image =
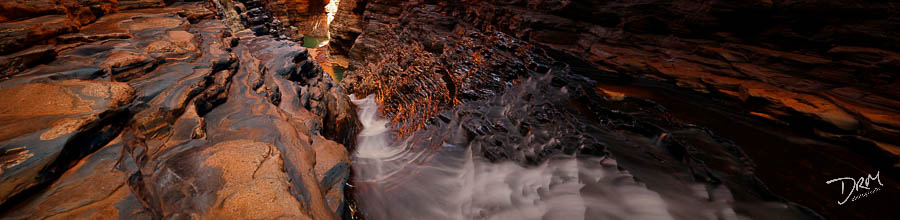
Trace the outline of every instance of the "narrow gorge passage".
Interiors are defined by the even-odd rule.
[[[900,219],[900,134],[900,4],[882,1],[700,0],[190,0],[9,0],[0,2],[0,219],[509,219]]]

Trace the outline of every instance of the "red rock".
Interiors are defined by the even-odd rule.
[[[291,184],[287,181],[288,177],[283,168],[284,164],[281,153],[271,144],[246,140],[237,140],[220,143],[207,148],[201,153],[208,157],[197,165],[220,170],[223,180],[221,187],[215,194],[217,199],[212,204],[205,217],[218,219],[227,218],[257,218],[272,219],[276,218],[309,219],[308,215],[302,212],[304,206],[291,195]],[[194,173],[189,176],[202,176],[202,173]],[[176,213],[180,210],[170,210]]]
[[[900,129],[900,117],[896,117],[899,113],[895,107],[889,107],[892,104],[890,100],[876,95],[861,91],[854,88],[836,88],[824,94],[827,97],[849,111],[861,116],[870,122],[889,128],[896,129]],[[876,100],[885,100],[883,101],[874,101]],[[896,106],[897,103],[892,103]]]
[[[53,184],[46,190],[26,202],[5,217],[11,219],[71,219],[75,218],[108,219],[133,218],[142,217],[149,218],[149,213],[143,210],[139,201],[135,200],[126,184],[126,180],[135,167],[128,157],[122,157],[123,150],[119,139],[116,139],[106,146],[85,158],[65,173]]]
[[[345,202],[343,185],[346,184],[346,179],[349,178],[350,167],[349,154],[346,148],[342,145],[319,136],[314,136],[312,147],[316,154],[315,173],[322,187],[326,202],[332,212],[336,213],[340,212],[339,208],[344,205]]]
[[[0,2],[0,22],[15,21],[44,15],[59,14],[64,14],[66,9],[57,4],[57,1],[51,0],[9,0],[7,1]]]
[[[813,56],[794,53],[774,50],[756,46],[746,45],[738,45],[738,47],[754,52],[761,55],[774,57],[786,59],[802,63],[809,64],[824,64],[832,61],[825,58]]]
[[[47,45],[40,45],[6,56],[0,56],[0,76],[7,77],[14,75],[26,69],[36,65],[53,59],[57,56],[56,50],[53,46]]]
[[[811,116],[831,124],[838,128],[846,130],[853,130],[857,128],[858,122],[853,116],[845,112],[839,107],[826,99],[813,95],[792,92],[763,83],[750,81],[742,83],[741,88],[742,93],[748,97],[752,97],[763,98],[776,106],[786,108],[804,114]]]
[[[350,49],[356,39],[362,31],[363,26],[362,17],[367,1],[363,0],[340,0],[338,3],[338,9],[334,16],[334,19],[329,26],[330,41],[328,47],[337,53],[346,54]]]
[[[0,147],[5,152],[19,152],[20,157],[6,159],[4,168],[0,176],[0,201],[5,201],[20,192],[43,182],[53,180],[49,177],[60,174],[67,168],[66,162],[56,160],[70,160],[74,158],[58,158],[63,150],[75,154],[72,149],[65,148],[78,147],[83,148],[74,151],[92,151],[91,147],[102,147],[85,145],[66,147],[67,142],[72,140],[79,130],[99,126],[107,126],[103,123],[91,123],[103,119],[101,115],[115,110],[130,101],[134,93],[132,88],[123,83],[91,81],[71,80],[52,83],[30,83],[0,90],[0,120],[4,121],[3,130],[0,134]],[[21,136],[25,138],[13,138]]]
[[[327,0],[264,0],[266,7],[272,14],[286,25],[297,27],[296,32],[291,34],[298,36],[316,36],[323,37],[328,36],[328,27],[327,18],[325,12],[325,6],[330,2]]]
[[[8,54],[28,47],[35,44],[42,42],[58,35],[70,32],[77,30],[78,25],[63,15],[49,15],[20,21],[0,23],[0,50],[0,54]]]

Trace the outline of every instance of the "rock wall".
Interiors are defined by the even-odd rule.
[[[838,140],[858,140],[869,143],[887,154],[900,155],[900,133],[898,81],[898,19],[893,15],[896,5],[877,2],[815,1],[614,1],[466,1],[460,4],[437,2],[410,2],[385,0],[348,2],[342,6],[363,5],[366,11],[360,13],[355,9],[341,8],[336,19],[334,44],[337,49],[352,47],[348,53],[351,64],[344,87],[356,94],[376,93],[384,105],[384,112],[406,127],[416,128],[424,121],[407,118],[428,117],[463,100],[482,97],[481,91],[493,91],[522,74],[501,69],[514,63],[537,70],[559,61],[593,79],[652,78],[714,97],[759,118]]]
[[[460,104],[502,94],[525,78],[549,72],[575,73],[595,80],[598,91],[609,85],[627,87],[621,91],[609,93],[616,97],[642,96],[643,90],[626,88],[633,85],[649,86],[685,96],[686,105],[705,105],[705,109],[726,109],[731,118],[745,118],[783,132],[816,140],[815,147],[802,146],[788,151],[805,155],[792,155],[787,159],[813,166],[810,158],[854,155],[829,162],[868,167],[857,172],[873,172],[877,169],[896,180],[900,159],[900,107],[898,55],[898,10],[896,4],[873,1],[699,1],[687,0],[667,1],[645,0],[623,1],[463,1],[454,3],[438,1],[359,0],[342,2],[332,27],[332,49],[350,58],[350,65],[340,85],[359,97],[374,93],[385,117],[392,119],[398,136],[405,136],[439,118],[438,114]],[[777,190],[832,218],[878,216],[862,208],[839,213],[827,199],[821,185]],[[827,180],[828,175],[777,175],[793,163],[762,172],[768,183],[794,184],[799,177],[811,181]],[[772,141],[780,148],[792,148],[802,144]],[[821,172],[813,168],[791,168],[792,171]],[[763,153],[753,160],[769,160]]]
[[[336,54],[347,54],[351,48],[355,40],[362,32],[364,22],[362,17],[365,10],[367,1],[353,0],[341,0],[335,13],[333,22],[329,25],[330,41],[328,47]]]
[[[330,2],[327,0],[265,0],[267,7],[272,12],[273,16],[284,22],[286,28],[291,32],[291,36],[302,36],[304,35],[322,37],[328,36],[328,28],[327,19],[325,11],[325,6]]]
[[[333,219],[345,213],[344,186],[349,177],[348,147],[353,146],[359,125],[347,95],[309,56],[308,51],[297,43],[256,35],[253,30],[232,31],[224,20],[215,19],[215,9],[202,2],[172,2],[160,8],[127,9],[102,16],[95,21],[58,36],[50,35],[39,45],[25,45],[29,54],[50,53],[10,77],[0,80],[0,202],[0,217],[5,219],[82,218],[98,219],[237,218],[270,219],[274,218]],[[69,20],[65,15],[44,15],[41,19]]]
[[[34,65],[47,61],[48,57],[57,56],[54,52],[45,47],[33,47],[31,46],[57,42],[57,36],[74,32],[96,21],[103,16],[114,13],[119,10],[141,8],[156,8],[165,6],[165,2],[161,0],[127,0],[123,1],[107,0],[65,0],[61,1],[41,0],[13,0],[0,3],[0,56],[0,77],[8,77]]]
[[[251,29],[257,36],[269,35],[278,39],[287,39],[290,32],[286,31],[280,19],[273,17],[271,11],[262,0],[214,0],[210,1],[217,11],[219,15],[233,31],[237,32],[246,29]]]

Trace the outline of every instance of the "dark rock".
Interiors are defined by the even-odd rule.
[[[62,14],[66,13],[64,8],[57,4],[57,1],[45,0],[13,0],[11,1],[5,1],[0,4],[0,10],[2,10],[0,17],[0,22],[12,21],[41,16],[43,15]]]
[[[0,111],[4,122],[3,131],[0,135],[0,145],[4,153],[4,168],[0,176],[3,181],[0,193],[0,201],[5,202],[19,193],[39,185],[53,181],[84,156],[101,147],[118,133],[122,126],[121,108],[133,99],[134,90],[126,84],[113,82],[70,80],[51,83],[28,83],[0,90],[0,102],[4,107]]]
[[[61,218],[72,218],[83,217],[96,219],[119,218],[139,218],[144,219],[152,217],[142,207],[128,188],[126,182],[128,175],[136,169],[133,161],[127,157],[121,157],[122,145],[120,139],[115,139],[108,145],[85,158],[79,163],[61,176],[57,181],[46,190],[6,217],[12,219],[28,219],[56,217]]]
[[[882,161],[871,163],[883,170],[895,170],[899,155],[896,145],[900,131],[889,118],[898,115],[897,67],[894,61],[898,47],[896,27],[899,22],[891,16],[895,7],[881,2],[847,2],[829,1],[799,2],[739,1],[735,2],[649,1],[606,2],[598,1],[496,1],[449,4],[440,2],[368,1],[343,1],[332,26],[334,51],[347,56],[351,63],[340,85],[358,97],[374,94],[381,104],[382,112],[398,129],[397,136],[404,136],[422,127],[441,112],[459,104],[503,94],[507,88],[534,74],[566,70],[602,82],[624,83],[661,81],[714,101],[713,107],[727,106],[737,114],[786,127],[793,131],[840,143],[845,150],[867,152],[853,157]],[[832,218],[859,218],[867,214],[835,213],[835,205],[809,201],[822,197],[821,193],[792,188],[781,191]],[[497,157],[515,155],[510,149],[499,147],[488,152]],[[775,174],[766,177],[765,181],[783,183]],[[804,178],[828,178],[818,175],[808,175]],[[472,128],[471,132],[482,133],[486,130]],[[768,160],[763,156],[753,160]]]
[[[344,213],[344,187],[349,177],[347,146],[351,146],[360,127],[346,94],[312,62],[304,48],[295,43],[231,32],[224,22],[208,19],[211,12],[198,3],[179,3],[168,7],[128,10],[102,17],[79,32],[61,36],[55,45],[31,46],[35,42],[13,43],[9,48],[32,47],[27,50],[10,49],[3,67],[16,70],[15,74],[0,81],[0,121],[4,121],[0,134],[3,188],[0,215],[13,219],[52,218],[176,218],[194,216],[205,218],[275,218],[279,217],[329,219]],[[299,84],[315,87],[319,94],[316,106],[309,109],[300,104]],[[281,69],[288,70],[285,77],[277,74]]]
[[[158,8],[165,7],[165,0],[118,0],[118,10],[138,9],[143,8]]]
[[[455,202],[451,200],[430,201],[418,191],[429,187],[416,187],[415,184],[430,184],[434,181],[453,181],[439,178],[449,172],[449,178],[461,178],[454,172],[465,172],[468,184],[475,185],[497,176],[479,177],[479,171],[501,176],[500,186],[526,174],[505,176],[490,171],[501,170],[510,163],[540,171],[558,161],[573,159],[581,163],[592,160],[613,160],[619,170],[626,170],[633,179],[621,178],[616,182],[639,181],[641,186],[658,193],[667,204],[664,208],[672,215],[691,218],[704,218],[696,209],[714,204],[716,200],[746,205],[730,207],[738,217],[758,218],[770,215],[791,219],[817,219],[817,214],[807,212],[804,208],[777,198],[757,179],[753,163],[749,162],[740,148],[702,128],[666,119],[664,107],[638,99],[606,101],[593,89],[591,80],[564,72],[554,72],[522,80],[503,94],[461,104],[445,111],[435,120],[391,145],[391,150],[380,154],[388,154],[387,158],[369,157],[354,157],[353,162],[361,215],[368,218],[383,218],[419,216],[460,216],[457,211],[430,212],[425,207],[441,206],[442,202]],[[583,192],[592,189],[588,173],[579,171],[571,180],[553,177],[551,185],[560,185],[567,181],[579,182],[576,195],[586,200],[595,195]],[[602,207],[591,207],[601,203],[599,198],[596,203],[568,204],[584,208],[584,219],[606,216]],[[534,197],[551,205],[544,194],[552,194],[552,188]],[[458,195],[458,192],[426,192],[441,195]],[[492,209],[510,204],[497,202],[489,205]],[[528,205],[512,202],[513,209]],[[423,211],[405,212],[410,206]],[[437,188],[453,187],[436,182]],[[545,190],[538,184],[528,186]],[[494,215],[498,213],[479,213],[476,215]],[[407,204],[401,198],[416,201]],[[544,172],[565,172],[558,169]],[[608,198],[609,194],[604,192],[601,197]],[[596,171],[597,167],[584,169]]]
[[[1,76],[11,76],[33,66],[53,60],[57,55],[54,47],[49,45],[40,45],[6,56],[0,57],[0,72],[2,72]]]
[[[0,23],[0,29],[4,30],[0,35],[0,54],[7,54],[27,48],[32,45],[42,42],[58,35],[70,32],[77,30],[77,24],[70,20],[66,16],[60,15],[49,15],[20,21]]]

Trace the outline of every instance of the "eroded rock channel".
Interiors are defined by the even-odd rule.
[[[0,191],[1,219],[881,219],[900,218],[892,208],[900,198],[900,129],[896,5],[876,2],[704,1],[550,1],[232,0],[182,1],[156,0],[17,0],[0,3]],[[837,204],[846,194],[828,179],[877,175],[879,190],[849,204]]]

